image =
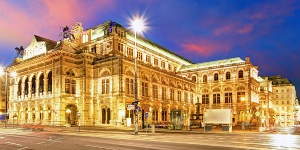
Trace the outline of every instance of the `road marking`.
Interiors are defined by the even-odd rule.
[[[87,147],[91,147],[103,149],[112,150],[117,150],[117,149],[105,147],[96,146],[92,145],[86,145]]]
[[[10,142],[5,142],[5,143],[13,145],[20,146],[21,147],[23,145],[19,144]]]

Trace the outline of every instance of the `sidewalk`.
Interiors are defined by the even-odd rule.
[[[222,128],[214,128],[213,127],[211,131],[206,131],[205,132],[203,128],[197,128],[182,130],[174,130],[162,128],[155,128],[154,132],[153,133],[152,128],[147,128],[149,129],[143,128],[145,129],[140,129],[138,130],[139,134],[151,134],[158,133],[162,134],[167,133],[180,133],[201,134],[272,134],[276,133],[285,134],[294,134],[290,132],[292,128],[282,128],[278,129],[274,132],[275,131],[266,131],[260,132],[256,129],[252,130],[243,130],[235,128],[231,130],[233,131],[232,132],[226,131],[222,131]],[[107,131],[114,133],[134,133],[134,127],[114,126],[104,125],[100,125],[102,126],[83,126],[79,127],[77,126],[73,127],[57,126],[44,126],[44,131],[57,132],[88,132],[92,133],[97,132],[109,132]],[[16,125],[8,124],[7,123],[6,128],[4,124],[0,124],[0,128],[3,129],[15,129],[28,130],[22,128],[22,125]]]
[[[133,127],[113,126],[81,126],[80,129],[79,129],[78,125],[77,127],[72,127],[54,126],[45,126],[45,130],[47,131],[62,132],[66,131],[69,132],[79,132],[79,131],[80,130],[80,132],[104,132],[104,131],[117,132],[134,133],[134,129],[135,130]],[[216,128],[211,130],[213,131],[204,131],[204,129],[202,128],[197,128],[190,130],[174,130],[162,128],[155,128],[154,132],[153,133],[152,128],[147,128],[149,129],[143,128],[145,129],[140,129],[138,130],[139,134],[160,133],[191,133],[198,134],[202,133],[204,134],[209,133],[213,133],[232,134],[239,133],[239,134],[243,133],[244,134],[252,134],[261,133],[257,131],[251,130],[253,131],[245,130],[247,131],[237,130],[233,130],[232,132],[226,131],[222,131],[222,129],[220,128]],[[262,133],[267,133],[265,132],[260,132]]]

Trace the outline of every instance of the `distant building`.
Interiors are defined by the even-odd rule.
[[[6,112],[5,108],[6,110],[5,104],[6,106],[5,97],[6,99],[5,95],[6,97],[5,88],[5,81],[6,83],[5,79],[5,75],[1,75],[3,76],[0,76],[0,90],[1,88],[0,93],[0,112],[1,114],[5,114]]]
[[[254,116],[260,124],[260,126],[264,128],[265,129],[270,129],[270,127],[275,125],[276,114],[275,109],[274,101],[272,81],[268,80],[268,77],[259,77],[260,86],[259,91],[259,101],[260,103],[259,107],[256,107],[255,110]]]
[[[262,77],[272,82],[273,94],[273,100],[271,100],[275,103],[274,107],[275,113],[275,117],[274,115],[277,124],[279,124],[283,126],[289,126],[294,125],[295,115],[295,107],[297,103],[296,91],[295,87],[290,80],[279,75],[275,75],[277,76],[270,76]]]

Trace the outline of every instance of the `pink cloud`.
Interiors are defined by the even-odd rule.
[[[198,40],[190,42],[183,43],[181,46],[182,46],[184,50],[190,52],[194,52],[206,57],[211,56],[217,53],[224,52],[226,52],[230,50],[231,49],[231,45],[228,43],[222,42],[224,43],[211,41],[204,39],[198,39]]]
[[[6,44],[10,43],[18,45],[22,44],[26,47],[29,43],[34,34],[46,37],[57,41],[60,30],[59,28],[66,25],[70,26],[75,25],[76,21],[80,22],[91,19],[93,17],[92,13],[96,11],[99,12],[99,6],[107,8],[115,6],[113,2],[108,0],[106,1],[94,1],[93,4],[84,1],[74,0],[63,1],[59,0],[52,0],[50,1],[28,1],[24,4],[18,3],[16,4],[12,2],[6,1],[0,1],[0,19],[1,17],[0,30],[1,34],[6,36],[2,36],[0,42]]]
[[[249,24],[243,27],[236,31],[240,34],[245,34],[250,33],[253,29],[253,24]]]
[[[236,26],[235,24],[228,24],[223,26],[222,26],[213,30],[214,35],[219,36],[219,35],[232,32]]]

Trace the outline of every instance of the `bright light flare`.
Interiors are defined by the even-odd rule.
[[[147,19],[143,16],[137,15],[133,16],[135,17],[131,17],[127,19],[130,23],[130,30],[134,30],[135,32],[143,34],[144,31],[145,33],[148,29],[147,23]]]
[[[135,18],[135,19],[132,23],[132,27],[136,32],[140,32],[143,31],[144,27],[144,21],[139,18]]]

